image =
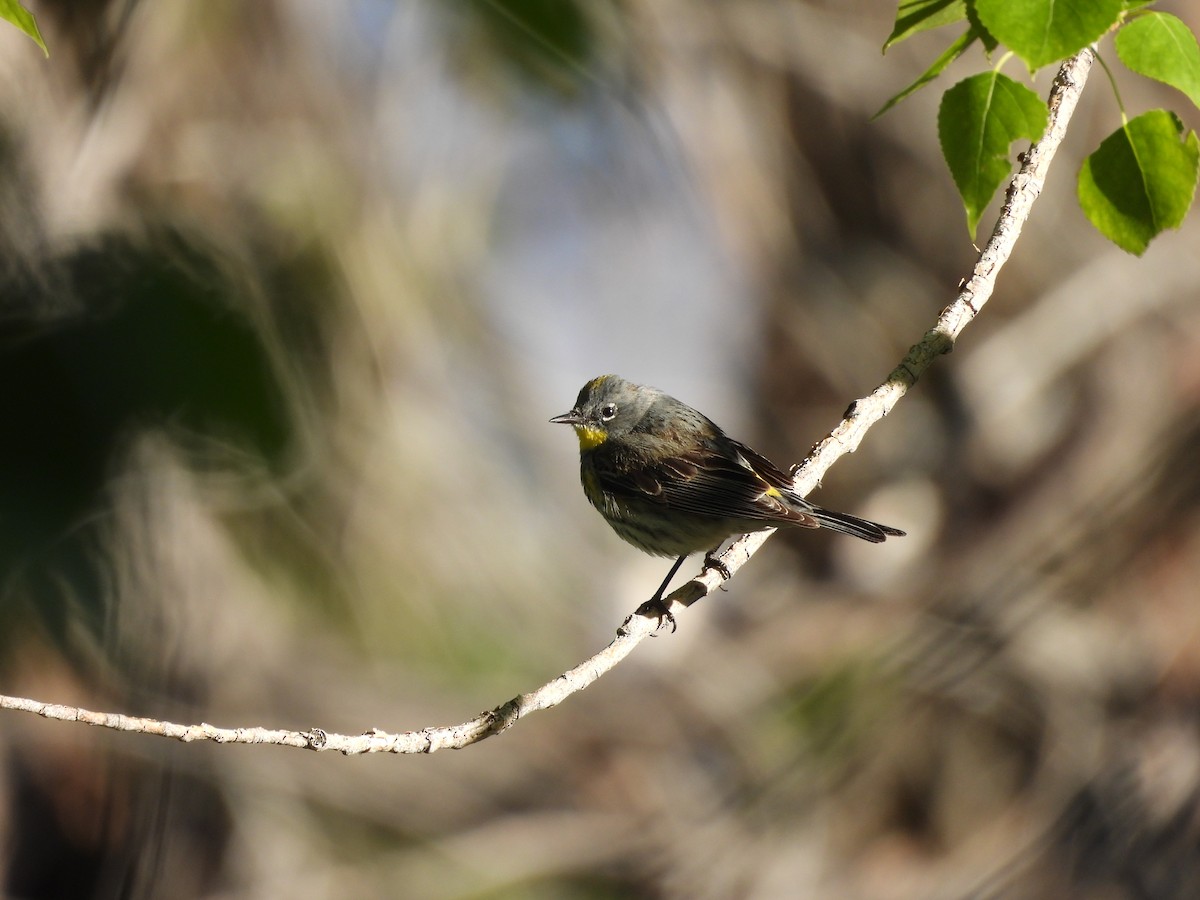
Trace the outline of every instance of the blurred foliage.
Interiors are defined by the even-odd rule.
[[[9,310],[0,329],[0,381],[12,387],[0,395],[0,415],[10,439],[0,443],[0,468],[11,475],[0,482],[0,567],[6,572],[41,569],[41,587],[35,590],[37,610],[61,639],[68,614],[80,613],[96,627],[102,619],[102,574],[89,571],[89,545],[77,526],[100,506],[107,479],[115,473],[117,458],[138,428],[168,427],[182,443],[201,441],[212,448],[231,443],[281,475],[291,438],[281,383],[261,338],[212,262],[177,234],[165,234],[134,247],[124,236],[99,236],[94,244],[49,260],[27,261],[38,270],[38,278],[11,279],[2,289]],[[71,573],[85,580],[68,585],[80,606],[66,606],[50,572]],[[69,307],[68,313],[46,315],[55,305]]]
[[[807,681],[795,686],[791,695],[781,697],[785,702],[785,717],[795,731],[797,741],[804,746],[819,760],[836,765],[859,757],[865,748],[864,744],[877,739],[879,735],[873,726],[894,701],[882,671],[866,662],[845,659]]]
[[[590,20],[576,0],[455,0],[470,17],[478,41],[466,41],[459,60],[465,69],[471,69],[471,59],[487,61],[484,73],[494,80],[497,65],[508,65],[532,89],[570,93],[578,88],[578,82],[591,65],[592,48],[596,40]],[[610,2],[606,1],[592,6],[608,7]]]

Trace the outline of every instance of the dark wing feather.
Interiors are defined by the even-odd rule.
[[[717,436],[703,446],[653,462],[639,462],[627,457],[616,459],[597,454],[594,470],[601,486],[606,492],[631,500],[661,504],[665,507],[693,515],[770,522],[806,527],[822,527],[873,542],[882,542],[889,536],[903,536],[903,531],[854,516],[820,508],[793,492],[792,479],[769,460],[749,447],[718,432]]]
[[[771,486],[782,491],[791,492],[793,488],[793,480],[791,476],[786,474],[768,459],[741,442],[726,437],[725,439],[732,449],[742,456],[761,479]]]
[[[740,442],[729,439],[731,443],[750,464],[764,481],[782,492],[793,507],[798,506],[812,517],[822,527],[873,542],[883,542],[887,536],[905,536],[903,531],[849,514],[826,510],[811,503],[793,492],[793,477],[784,473],[769,460]]]
[[[681,512],[712,517],[768,521],[815,527],[819,524],[808,512],[810,504],[790,492],[790,480],[765,458],[721,434],[716,440],[662,460],[638,463],[628,458],[610,460],[608,465],[596,458],[595,470],[603,490],[620,497],[660,503],[664,506]]]

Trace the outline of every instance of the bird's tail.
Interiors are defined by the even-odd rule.
[[[818,522],[821,527],[876,543],[883,542],[890,536],[905,536],[904,531],[851,515],[827,510],[814,506],[808,513]]]

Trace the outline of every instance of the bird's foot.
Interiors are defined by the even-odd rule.
[[[664,624],[670,626],[670,632],[674,633],[677,629],[677,622],[666,601],[659,595],[642,604],[636,611],[634,615],[657,619],[654,635],[663,629]]]
[[[704,570],[713,569],[717,570],[725,582],[732,578],[732,573],[726,564],[715,556],[716,550],[713,550],[706,553],[704,560]]]

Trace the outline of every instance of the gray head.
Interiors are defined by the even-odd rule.
[[[586,451],[597,447],[610,437],[627,433],[636,427],[656,400],[666,396],[659,390],[635,384],[615,375],[603,375],[589,381],[580,391],[574,406],[569,412],[550,419],[552,423],[573,425],[579,438],[581,451]]]

